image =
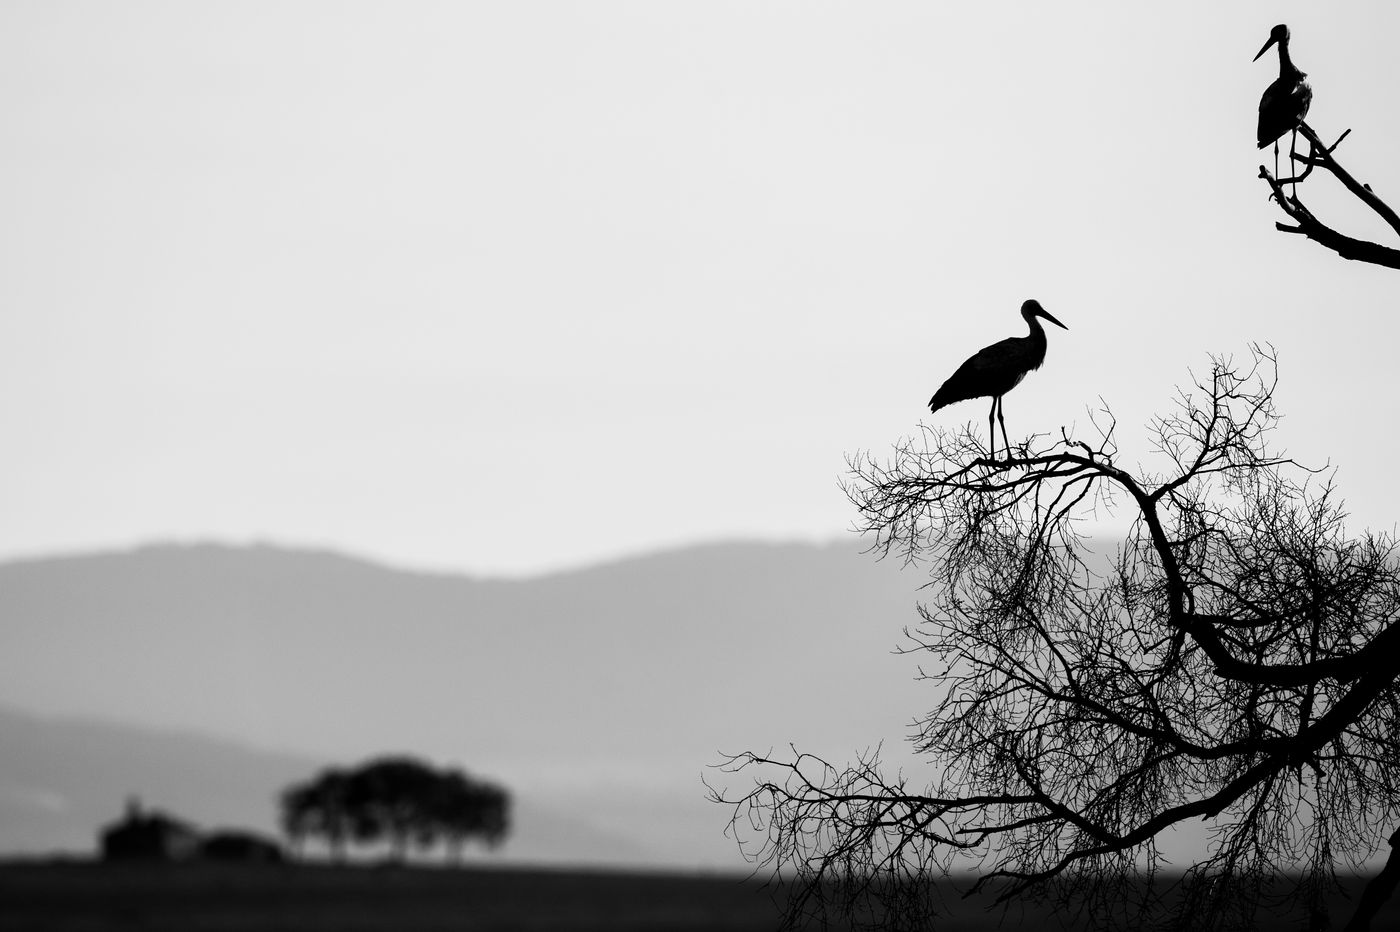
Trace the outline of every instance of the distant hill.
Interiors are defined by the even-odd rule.
[[[257,758],[263,785],[309,761],[352,760],[390,750],[411,751],[497,778],[558,813],[573,813],[634,842],[646,857],[677,865],[734,863],[733,845],[721,837],[724,811],[704,802],[700,777],[721,752],[797,744],[840,760],[881,741],[897,751],[907,722],[930,703],[925,685],[913,683],[917,659],[892,654],[914,615],[920,576],[860,554],[856,546],[732,543],[695,547],[532,579],[504,581],[396,570],[338,554],[268,547],[174,546],[0,564],[0,703],[23,710],[209,736],[282,752]],[[127,792],[149,792],[113,761],[106,810],[113,814]],[[35,775],[21,792],[53,792],[52,773]]]

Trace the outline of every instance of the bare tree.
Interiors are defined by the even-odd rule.
[[[1306,180],[1315,168],[1322,168],[1338,180],[1348,192],[1383,220],[1400,237],[1400,216],[1373,191],[1370,185],[1360,182],[1336,160],[1335,150],[1352,130],[1347,130],[1329,147],[1307,123],[1301,123],[1297,131],[1308,141],[1309,150],[1307,154],[1292,153],[1293,162],[1304,166],[1293,178],[1276,179],[1263,164],[1259,168],[1259,175],[1270,187],[1273,198],[1291,219],[1292,223],[1277,222],[1275,227],[1280,231],[1303,235],[1334,251],[1344,258],[1400,270],[1400,249],[1345,234],[1322,222],[1297,196],[1297,185]],[[1284,185],[1292,186],[1291,194],[1285,194]]]
[[[916,720],[915,746],[928,770],[920,782],[885,773],[876,756],[838,767],[810,755],[741,754],[726,765],[754,778],[750,788],[715,793],[734,807],[733,828],[756,836],[756,860],[802,879],[787,916],[794,926],[815,914],[883,928],[914,926],[938,911],[943,882],[975,870],[966,890],[1000,902],[1050,897],[1078,925],[1158,921],[1200,928],[1249,928],[1263,900],[1282,891],[1321,928],[1339,873],[1375,857],[1400,819],[1400,623],[1400,565],[1390,536],[1347,533],[1331,482],[1271,449],[1277,367],[1271,349],[1255,347],[1244,366],[1222,358],[1151,427],[1161,472],[1136,473],[1118,465],[1111,414],[1096,418],[1094,442],[1035,436],[1007,459],[993,460],[971,433],[930,428],[897,446],[889,460],[853,457],[847,491],[878,554],[928,566],[931,581],[908,649],[926,658],[932,711]],[[1188,824],[1209,830],[1208,854],[1171,883],[1159,846],[1165,832]],[[1348,929],[1362,929],[1395,886],[1400,857],[1392,851],[1387,869],[1369,885]],[[1112,553],[1098,554],[1084,526],[1125,518],[1132,524]]]

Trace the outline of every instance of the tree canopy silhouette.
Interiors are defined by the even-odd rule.
[[[313,838],[324,839],[334,860],[342,860],[352,833],[348,772],[335,768],[328,768],[309,781],[290,786],[282,792],[279,802],[281,826],[295,848],[300,848],[305,840]]]
[[[1001,901],[1047,897],[1077,912],[1080,924],[1175,915],[1197,928],[1249,928],[1262,899],[1280,888],[1316,918],[1342,869],[1373,857],[1400,820],[1400,689],[1400,568],[1391,536],[1348,533],[1331,482],[1273,449],[1275,357],[1257,346],[1243,364],[1221,358],[1151,429],[1161,471],[1134,473],[1118,463],[1112,417],[1104,413],[1092,439],[1033,437],[1007,459],[991,459],[971,433],[931,428],[897,446],[888,461],[853,457],[847,491],[878,554],[929,565],[931,581],[909,649],[926,658],[933,710],[917,719],[915,743],[931,774],[921,782],[884,772],[876,755],[839,767],[808,754],[741,754],[727,767],[755,775],[751,790],[716,797],[735,805],[733,828],[756,828],[758,861],[804,878],[788,916],[792,922],[833,911],[883,927],[912,927],[938,910],[936,879],[976,868],[968,889]],[[1161,876],[1163,832],[1197,822],[1210,829],[1209,853],[1173,886],[1141,880]],[[1081,531],[1088,519],[1128,519],[1129,528],[1110,554]],[[1395,879],[1382,874],[1367,892],[1383,900]]]
[[[391,858],[402,861],[411,845],[426,848],[440,840],[445,843],[450,857],[459,858],[465,842],[476,837],[492,848],[502,841],[509,830],[509,795],[501,786],[471,777],[456,769],[439,770],[414,758],[401,756],[372,759],[351,770],[329,768],[305,783],[294,784],[283,791],[280,802],[283,829],[296,844],[311,838],[323,838],[335,859],[342,859],[350,842],[362,844],[387,843]]]

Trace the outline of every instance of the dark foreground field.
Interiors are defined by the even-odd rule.
[[[371,930],[422,932],[429,930],[724,930],[769,932],[775,927],[779,909],[759,884],[741,878],[536,870],[186,864],[71,864],[0,865],[0,930],[75,932],[79,930],[188,930],[317,932]]]
[[[672,932],[772,932],[780,919],[774,891],[739,877],[480,868],[468,870],[325,866],[159,865],[104,865],[92,863],[56,864],[0,864],[0,930],[71,932],[95,930],[218,930],[222,932],[280,932],[478,930],[509,932],[600,930]],[[1045,932],[1064,927],[1051,913],[1015,910],[1008,916],[960,903],[957,914],[936,927],[949,932],[1024,929]],[[1400,907],[1391,903],[1374,929],[1400,931]],[[1260,929],[1302,929],[1296,917],[1275,917]],[[1341,902],[1332,922],[1339,928],[1349,914]]]

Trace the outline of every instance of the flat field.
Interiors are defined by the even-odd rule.
[[[0,865],[0,930],[19,932],[95,932],[99,930],[146,930],[244,932],[314,932],[378,930],[412,932],[447,930],[566,930],[723,930],[771,932],[777,924],[780,909],[758,882],[738,877],[484,868],[450,869],[362,866],[68,863]]]
[[[187,864],[117,864],[66,862],[0,864],[0,932],[99,932],[103,930],[147,930],[207,932],[421,932],[453,930],[464,932],[604,932],[773,932],[779,923],[782,890],[764,889],[760,881],[734,876],[473,867],[459,870],[409,867]],[[1007,915],[956,902],[953,915],[935,927],[940,932],[974,932],[1022,929],[1047,932],[1067,926],[1047,910],[1013,908]],[[1373,929],[1400,932],[1400,904],[1391,902]],[[1305,929],[1299,916],[1275,916],[1260,929]],[[1339,899],[1332,926],[1340,927],[1349,915],[1348,905]]]

